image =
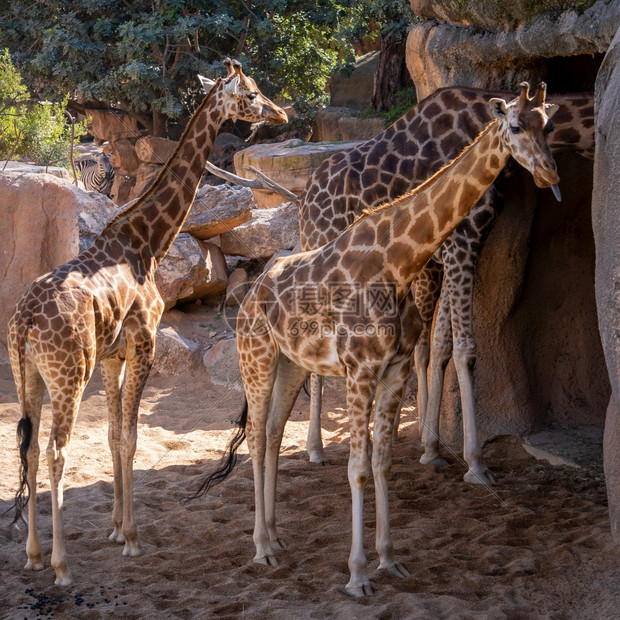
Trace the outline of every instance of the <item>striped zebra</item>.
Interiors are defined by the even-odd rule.
[[[81,179],[84,186],[87,191],[96,191],[106,195],[112,199],[111,192],[114,176],[114,170],[109,161],[110,155],[98,154],[94,156],[81,159],[75,162],[75,168],[80,171]]]

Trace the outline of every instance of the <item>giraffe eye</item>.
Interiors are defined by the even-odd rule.
[[[256,99],[258,95],[259,94],[255,92],[251,92],[248,94],[248,98],[252,101]]]
[[[521,133],[522,130],[520,126],[518,125],[510,125],[510,129],[513,134],[517,134]]]
[[[545,124],[544,133],[547,134],[548,134],[553,131],[554,127],[554,125],[552,121],[548,121],[546,125]]]

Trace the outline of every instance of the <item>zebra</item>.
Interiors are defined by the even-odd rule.
[[[96,191],[106,195],[112,199],[111,192],[114,176],[114,170],[109,161],[111,155],[97,154],[93,157],[89,157],[78,160],[75,164],[75,168],[80,171],[82,183],[87,191]]]

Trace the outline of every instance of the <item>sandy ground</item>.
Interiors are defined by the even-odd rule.
[[[211,385],[200,377],[163,378],[152,374],[142,402],[135,470],[135,507],[144,555],[137,558],[121,557],[121,547],[110,543],[112,492],[105,400],[98,373],[87,389],[70,449],[65,490],[65,521],[69,559],[76,583],[67,589],[56,587],[49,561],[51,550],[50,492],[44,454],[50,425],[49,406],[45,405],[39,483],[40,531],[46,565],[42,572],[25,572],[25,528],[11,528],[9,514],[0,518],[0,618],[343,618],[617,618],[620,601],[618,550],[610,542],[605,494],[600,477],[587,471],[549,465],[527,454],[516,437],[502,437],[485,446],[485,455],[498,484],[490,489],[463,484],[464,466],[457,455],[448,453],[449,468],[421,467],[418,423],[412,405],[405,410],[400,442],[395,445],[390,491],[393,536],[397,554],[412,576],[401,580],[378,572],[374,542],[374,492],[370,483],[366,499],[366,544],[374,596],[355,601],[345,594],[350,536],[350,497],[346,473],[348,450],[347,420],[341,391],[327,390],[325,430],[329,463],[323,467],[308,463],[305,452],[308,399],[302,392],[287,426],[280,463],[277,516],[289,549],[279,552],[280,567],[269,568],[253,563],[253,490],[251,466],[245,444],[234,473],[205,497],[185,506],[179,502],[212,470],[229,438],[243,396],[237,391]],[[0,365],[0,513],[11,507],[18,471],[15,437],[18,407],[9,368]]]

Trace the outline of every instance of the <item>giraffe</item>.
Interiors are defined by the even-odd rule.
[[[491,91],[462,87],[449,87],[438,90],[420,102],[393,125],[374,138],[350,150],[336,154],[324,161],[311,176],[300,199],[299,217],[301,250],[316,249],[334,238],[364,210],[400,196],[422,182],[457,155],[493,119],[487,102],[493,97],[506,96],[505,91]],[[476,262],[495,217],[495,192],[492,186],[420,273],[415,284],[415,300],[423,321],[423,329],[415,349],[415,362],[418,390],[418,410],[426,438],[422,464],[445,464],[438,452],[438,429],[443,371],[452,351],[452,339],[454,334],[454,355],[462,396],[465,441],[474,447],[464,480],[471,483],[493,483],[492,476],[483,461],[476,430],[472,371],[475,360],[475,344],[472,325],[473,281]],[[594,155],[594,122],[593,97],[591,92],[550,96],[548,101],[559,105],[548,140],[552,152],[571,150],[591,159]],[[313,374],[307,449],[311,462],[325,463],[325,456],[321,438],[320,419],[322,380]],[[434,357],[431,367],[431,402],[428,408],[428,368],[430,360],[431,326],[442,287],[445,292],[441,297],[433,340]],[[426,417],[429,407],[433,413]]]
[[[409,375],[414,344],[422,327],[411,289],[413,279],[468,211],[474,206],[512,156],[532,174],[539,187],[555,186],[560,179],[544,138],[549,118],[558,107],[545,102],[545,87],[542,83],[531,100],[523,83],[519,97],[509,103],[498,97],[488,101],[495,119],[454,161],[412,192],[364,214],[336,238],[317,249],[279,259],[257,279],[239,308],[236,334],[240,368],[247,400],[238,432],[230,443],[226,463],[204,481],[197,495],[205,493],[211,483],[226,476],[234,465],[235,452],[246,435],[252,462],[255,492],[254,562],[276,566],[275,549],[285,547],[276,527],[275,508],[278,455],[285,425],[298,394],[309,373],[346,377],[350,438],[348,474],[352,498],[352,543],[349,559],[350,579],[345,589],[353,598],[371,594],[363,542],[363,492],[372,466],[376,495],[376,547],[380,561],[379,568],[403,578],[410,574],[395,558],[390,534],[387,477],[391,463],[391,440],[393,421]],[[370,446],[369,422],[373,399],[375,403],[373,442]]]
[[[8,325],[8,348],[22,414],[17,430],[20,439],[21,483],[16,498],[16,521],[27,503],[23,496],[28,490],[27,570],[42,570],[43,562],[36,521],[36,477],[39,459],[38,433],[44,385],[50,394],[53,419],[47,454],[51,485],[53,528],[53,546],[51,562],[56,574],[56,585],[67,586],[73,582],[68,566],[62,522],[63,490],[62,482],[69,442],[84,389],[92,374],[95,363],[100,360],[109,413],[109,443],[112,453],[114,480],[113,532],[108,539],[124,544],[123,555],[134,556],[142,553],[134,518],[132,493],[133,461],[136,447],[139,401],[154,358],[155,334],[165,305],[154,283],[154,272],[181,228],[190,209],[217,131],[224,120],[234,117],[253,122],[267,120],[279,124],[287,121],[285,112],[264,96],[251,77],[244,75],[240,63],[226,59],[227,76],[214,81],[199,76],[207,95],[189,122],[177,148],[148,191],[110,220],[91,246],[70,261],[36,280],[26,291]]]

